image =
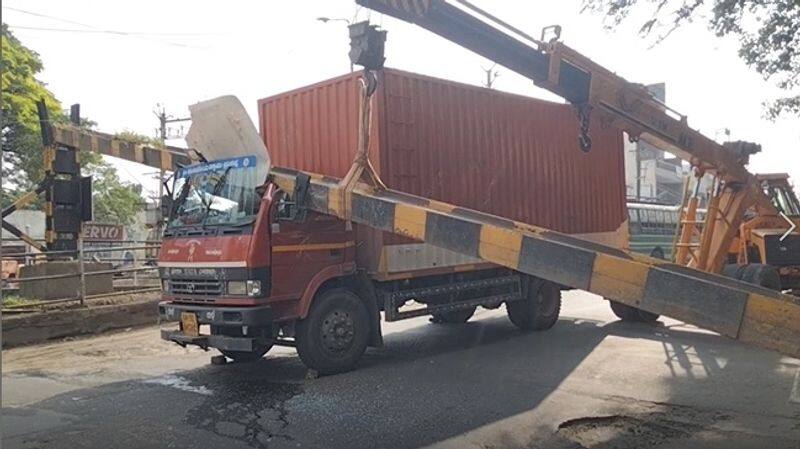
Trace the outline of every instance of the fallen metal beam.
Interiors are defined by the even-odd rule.
[[[783,294],[757,286],[593,243],[542,228],[424,198],[390,190],[379,190],[360,182],[346,190],[338,179],[273,167],[271,178],[286,192],[294,192],[298,180],[309,179],[308,192],[302,206],[314,211],[331,215],[500,265],[572,288],[588,291],[640,309],[674,318],[741,341],[800,358],[800,298]]]

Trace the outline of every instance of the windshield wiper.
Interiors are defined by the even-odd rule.
[[[214,198],[220,194],[222,189],[227,181],[227,177],[232,167],[227,167],[215,185],[212,191],[207,205],[203,215],[202,222],[202,226],[204,227],[213,205]]]
[[[192,149],[195,153],[201,163],[208,163],[208,159],[205,157],[203,153],[196,149]]]
[[[173,203],[168,217],[168,221],[171,222],[174,216],[179,209],[187,200],[191,185],[188,179],[187,180],[182,187],[180,192],[177,198]]]

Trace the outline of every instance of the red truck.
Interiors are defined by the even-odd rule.
[[[381,322],[430,315],[433,323],[465,323],[478,307],[497,308],[505,303],[511,323],[524,330],[550,329],[558,319],[562,286],[417,242],[320,214],[298,210],[268,177],[261,182],[262,155],[242,155],[209,161],[176,171],[171,212],[158,261],[164,296],[158,308],[163,321],[178,321],[178,329],[161,331],[165,340],[217,349],[236,362],[260,359],[274,345],[295,346],[304,364],[322,373],[335,373],[353,368],[367,347],[382,345]],[[593,152],[581,153],[576,139],[577,119],[569,106],[387,69],[380,72],[372,119],[371,159],[389,188],[533,224],[621,248],[627,241],[622,135],[617,129],[593,129]],[[358,74],[350,74],[259,101],[260,137],[274,165],[339,177],[344,176],[357,148]]]

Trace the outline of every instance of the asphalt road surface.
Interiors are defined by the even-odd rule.
[[[183,349],[159,340],[157,326],[97,337],[3,351],[2,448],[407,448],[427,446],[446,448],[800,448],[800,361],[749,347],[671,320],[653,326],[622,323],[614,318],[605,302],[585,293],[566,293],[561,320],[547,333],[522,334],[508,322],[503,308],[492,311],[482,310],[466,325],[429,324],[424,318],[385,325],[385,348],[370,349],[357,372],[313,379],[290,349],[274,348],[263,360],[252,364],[209,365],[210,354],[197,349]]]

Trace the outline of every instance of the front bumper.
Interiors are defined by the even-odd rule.
[[[181,346],[193,345],[198,346],[205,350],[212,348],[229,351],[248,352],[254,352],[259,349],[272,344],[272,340],[258,337],[232,337],[220,335],[208,335],[190,336],[185,334],[180,330],[173,330],[161,329],[161,339],[173,342]]]
[[[271,324],[272,320],[272,311],[270,306],[266,305],[247,307],[229,307],[209,306],[190,304],[182,304],[165,301],[159,302],[159,315],[162,321],[179,321],[183,312],[190,312],[196,315],[199,324],[209,324],[217,326],[263,326]]]
[[[159,305],[159,316],[162,321],[173,322],[181,320],[181,314],[186,312],[195,314],[199,325],[207,324],[215,326],[240,327],[262,327],[270,325],[272,321],[272,311],[270,306],[266,305],[250,307],[218,307],[189,304],[178,304],[166,301],[162,301]],[[269,339],[262,337],[251,337],[247,336],[237,337],[222,335],[187,335],[180,329],[173,330],[161,329],[161,339],[174,342],[182,346],[195,345],[204,349],[215,348],[223,350],[251,352],[273,342]]]

